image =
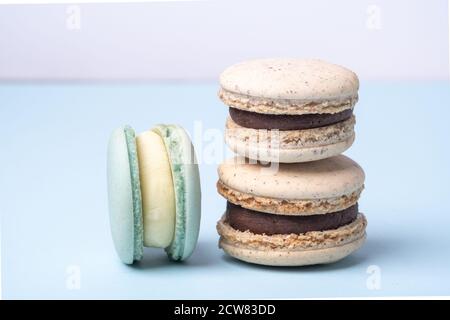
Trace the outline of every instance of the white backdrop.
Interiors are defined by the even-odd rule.
[[[135,79],[140,80],[176,79],[205,80],[215,79],[224,67],[240,60],[254,57],[283,56],[318,57],[348,66],[356,71],[364,79],[449,79],[449,41],[448,0],[372,0],[265,1],[227,1],[177,2],[136,4],[28,5],[0,5],[0,80],[40,79],[69,80]]]

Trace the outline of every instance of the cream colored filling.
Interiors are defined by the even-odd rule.
[[[143,218],[144,230],[144,246],[151,247],[167,248],[171,243],[174,237],[175,221],[175,195],[170,164],[166,149],[162,139],[159,135],[151,131],[147,131],[139,135],[136,140],[139,162],[140,178],[142,197]]]

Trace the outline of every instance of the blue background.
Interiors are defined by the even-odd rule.
[[[215,224],[224,211],[225,202],[215,191],[217,164],[202,164],[203,218],[199,244],[192,258],[184,264],[169,263],[163,250],[147,249],[143,263],[130,267],[122,265],[117,258],[110,238],[107,205],[105,155],[109,134],[117,126],[128,123],[141,132],[160,122],[181,124],[192,133],[194,121],[201,120],[205,128],[223,128],[228,109],[217,99],[217,84],[39,85],[0,85],[0,110],[1,127],[0,192],[3,297],[9,298],[274,298],[439,295],[450,295],[450,205],[450,158],[449,146],[450,92],[448,82],[363,82],[357,107],[357,136],[355,144],[346,154],[361,164],[367,173],[366,188],[360,201],[360,207],[369,220],[368,241],[360,251],[340,262],[332,265],[296,268],[273,268],[250,265],[227,258],[217,247]],[[367,267],[377,265],[381,271],[381,290],[369,290],[366,284],[368,278]],[[81,274],[81,290],[68,290],[67,284],[69,266],[79,266]]]

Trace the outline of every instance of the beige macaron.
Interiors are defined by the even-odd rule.
[[[257,264],[280,266],[296,266],[329,263],[342,259],[360,247],[364,241],[367,222],[363,214],[359,213],[357,203],[364,186],[365,174],[359,165],[348,157],[342,155],[314,162],[287,164],[273,164],[265,166],[243,157],[235,157],[224,162],[219,168],[218,192],[235,208],[246,211],[249,219],[254,219],[254,226],[260,225],[261,214],[277,225],[278,217],[284,219],[288,216],[293,219],[312,219],[317,223],[334,215],[356,210],[350,220],[331,229],[318,226],[319,230],[312,230],[302,233],[286,233],[273,234],[252,232],[252,230],[234,227],[228,207],[225,215],[218,222],[217,229],[220,235],[220,247],[228,254],[238,259]]]
[[[353,109],[358,99],[359,80],[355,73],[343,67],[316,59],[259,59],[244,62],[231,66],[221,74],[219,97],[231,110],[226,126],[226,142],[234,152],[250,158],[265,161],[290,163],[312,161],[327,158],[341,153],[351,146],[355,138],[354,131],[355,119],[353,115]]]

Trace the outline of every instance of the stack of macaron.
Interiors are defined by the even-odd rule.
[[[165,249],[170,259],[176,261],[183,261],[190,257],[197,243],[199,233],[201,209],[201,196],[199,172],[194,150],[188,135],[183,128],[175,125],[159,125],[136,136],[134,130],[129,126],[117,128],[111,135],[108,146],[107,164],[110,223],[114,246],[119,257],[126,265],[142,260],[144,247],[153,247]]]
[[[221,76],[219,97],[229,108],[229,116],[226,123],[225,141],[237,156],[224,162],[219,168],[218,192],[227,200],[227,210],[216,226],[220,235],[220,247],[231,256],[250,263],[278,266],[296,266],[329,263],[342,259],[362,246],[366,236],[366,218],[358,211],[358,200],[364,187],[365,174],[361,167],[351,159],[340,154],[351,146],[355,138],[354,130],[355,120],[353,110],[358,98],[359,80],[353,72],[343,67],[314,59],[258,59],[237,64],[225,70]]]

